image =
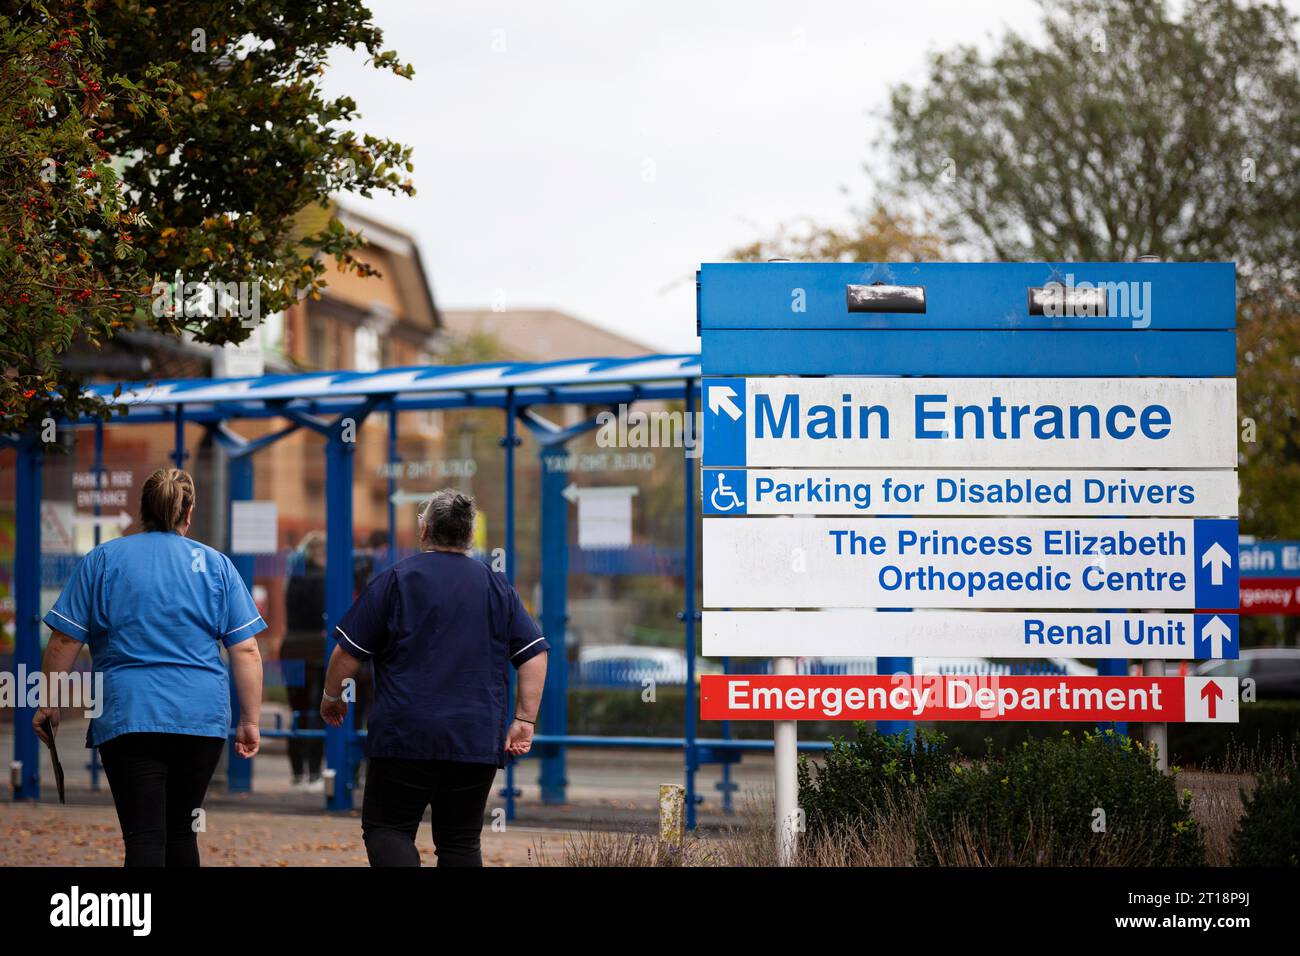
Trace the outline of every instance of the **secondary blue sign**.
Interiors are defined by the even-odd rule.
[[[1289,577],[1300,578],[1300,541],[1243,541],[1239,543],[1241,575],[1248,578],[1284,578]]]

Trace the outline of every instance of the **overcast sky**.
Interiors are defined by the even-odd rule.
[[[353,206],[416,234],[440,307],[558,308],[665,351],[695,351],[693,273],[700,262],[725,259],[729,250],[767,234],[775,224],[806,216],[839,222],[868,196],[863,169],[890,84],[923,79],[926,52],[968,41],[986,45],[1010,23],[1036,34],[1037,8],[1028,0],[915,0],[902,4],[854,2],[544,2],[434,2],[370,0],[387,45],[416,68],[412,82],[364,67],[360,55],[337,56],[326,88],[353,96],[362,114],[358,129],[395,138],[414,147],[416,198],[350,199]]]

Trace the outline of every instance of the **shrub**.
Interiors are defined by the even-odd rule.
[[[1203,836],[1190,813],[1190,798],[1180,799],[1173,780],[1157,770],[1152,753],[1128,738],[1108,732],[1025,740],[1019,747],[972,766],[957,768],[951,779],[930,791],[917,824],[917,856],[921,865],[1122,865],[1135,866],[1202,865],[1204,860]]]
[[[1253,794],[1242,793],[1244,812],[1232,841],[1232,864],[1239,866],[1300,866],[1300,765],[1292,763],[1284,767],[1267,769],[1260,775]]]
[[[1272,759],[1273,752],[1300,747],[1300,700],[1265,700],[1241,705],[1239,724],[1185,723],[1168,725],[1168,756],[1170,764],[1231,772],[1255,772]],[[1077,730],[1077,726],[1062,722],[962,722],[943,725],[919,725],[942,727],[950,744],[964,753],[983,753],[987,750],[999,752],[1014,749],[1027,737],[1056,738],[1065,730]],[[801,738],[809,738],[801,726]]]
[[[806,757],[801,756],[798,769],[799,801],[805,815],[806,832],[811,836],[861,828],[917,792],[928,790],[953,774],[953,757],[942,734],[921,731],[911,738],[905,734],[883,735],[862,723],[856,723],[856,739],[836,738],[814,774]]]

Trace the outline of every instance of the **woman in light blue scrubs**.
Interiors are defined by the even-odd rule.
[[[227,649],[241,709],[235,744],[238,755],[251,758],[258,750],[263,667],[254,635],[266,627],[241,577],[225,554],[187,538],[195,500],[194,482],[187,472],[174,468],[156,470],[142,485],[140,518],[145,531],[103,543],[83,557],[44,621],[53,630],[43,658],[47,689],[60,687],[59,675],[70,671],[83,644],[88,644],[96,678],[102,675],[101,714],[91,721],[86,746],[98,747],[121,824],[127,866],[198,866],[199,860],[194,822],[229,733],[231,717],[229,677],[220,649]],[[41,739],[58,730],[60,700],[46,700],[33,722]]]

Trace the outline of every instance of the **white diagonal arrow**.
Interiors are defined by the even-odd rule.
[[[1210,564],[1211,570],[1211,585],[1220,587],[1223,583],[1223,573],[1225,568],[1231,566],[1232,562],[1231,556],[1218,542],[1214,542],[1203,554],[1201,562],[1202,567]]]
[[[709,385],[709,409],[716,414],[720,410],[726,413],[731,420],[735,421],[739,419],[743,413],[742,409],[735,403],[734,399],[737,393],[729,386]]]
[[[1231,641],[1231,628],[1216,614],[1205,625],[1201,634],[1210,641],[1210,657],[1216,659],[1223,658],[1224,644]]]

